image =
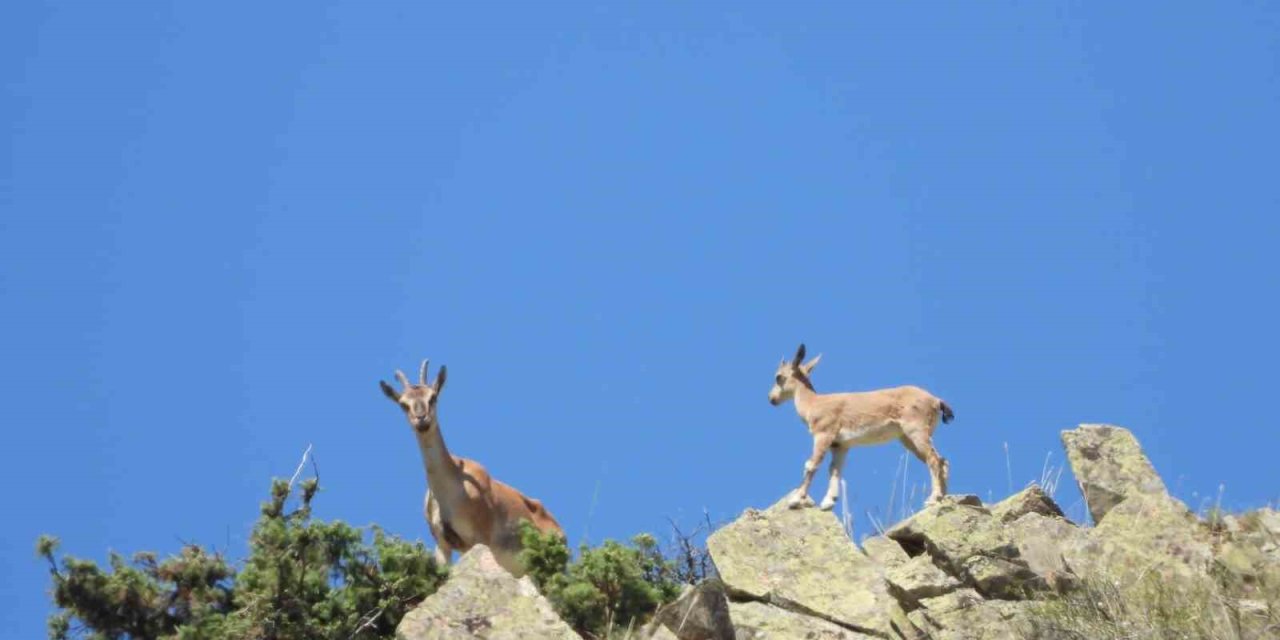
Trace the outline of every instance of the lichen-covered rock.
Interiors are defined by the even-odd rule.
[[[1020,598],[1028,592],[1043,589],[1044,583],[1021,558],[1019,549],[1002,524],[986,508],[968,503],[945,499],[891,528],[885,535],[899,542],[910,555],[928,554],[934,563],[950,574],[959,578],[988,597],[1001,598]]]
[[[942,596],[923,600],[921,608],[909,614],[912,622],[933,640],[1024,640],[1030,631],[1028,603],[1005,601],[984,601],[979,594],[971,589],[963,589]]]
[[[558,617],[547,600],[541,596],[528,577],[517,579],[500,566],[486,547],[478,545],[467,552],[452,568],[447,582],[403,618],[396,630],[397,640],[457,640],[478,638],[496,640],[579,640],[579,636]]]
[[[737,640],[785,640],[794,639],[817,640],[867,640],[877,637],[853,631],[819,618],[795,613],[760,602],[742,602],[729,604],[731,614],[735,627]]]
[[[1041,577],[1049,588],[1060,593],[1075,587],[1078,583],[1078,577],[1067,563],[1064,557],[1070,550],[1081,549],[1089,543],[1089,532],[1060,517],[1046,516],[1035,512],[1027,513],[1005,526],[1018,547],[1021,556],[1031,570]]]
[[[675,601],[664,606],[657,611],[649,627],[654,630],[659,626],[665,627],[680,640],[734,640],[734,628],[730,615],[725,585],[719,579],[710,578],[687,590]]]
[[[1065,515],[1059,506],[1043,491],[1039,485],[1034,484],[990,507],[991,514],[1003,523],[1011,522],[1029,513],[1036,513],[1046,516],[1052,516],[1065,519]]]
[[[1098,575],[1113,579],[1134,579],[1138,576],[1151,573],[1176,578],[1207,575],[1213,556],[1211,537],[1207,527],[1182,503],[1166,495],[1135,495],[1112,508],[1103,522],[1089,531],[1088,544],[1062,549],[1067,562],[1079,576]]]
[[[893,593],[905,606],[915,607],[920,599],[937,597],[964,586],[958,580],[939,569],[932,561],[928,555],[920,555],[885,572]]]
[[[737,599],[762,600],[793,612],[817,614],[842,626],[880,637],[893,637],[894,620],[906,621],[905,614],[890,593],[881,568],[857,550],[831,513],[814,509],[788,509],[785,500],[764,511],[749,509],[735,521],[712,534],[706,543],[722,579]]]
[[[899,543],[883,536],[873,536],[862,541],[862,550],[874,563],[887,570],[907,563],[911,558],[902,548]]]
[[[1063,431],[1061,436],[1073,472],[1095,523],[1101,524],[1105,516],[1116,506],[1128,498],[1139,495],[1167,496],[1165,485],[1142,450],[1137,440],[1129,430],[1109,425],[1084,424],[1075,429]]]

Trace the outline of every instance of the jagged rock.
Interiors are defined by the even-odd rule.
[[[986,601],[973,589],[962,589],[939,597],[922,600],[921,608],[909,614],[911,621],[933,640],[1022,640],[1027,637],[1031,628],[1028,622],[1028,603],[1004,601]]]
[[[862,541],[862,551],[875,563],[886,570],[905,564],[912,558],[904,551],[899,543],[883,536],[873,536]]]
[[[815,509],[790,509],[784,500],[764,511],[750,509],[732,523],[718,530],[708,538],[707,545],[715,564],[733,599],[761,600],[794,612],[819,616],[851,629],[882,637],[894,637],[894,623],[900,626],[907,624],[905,614],[890,594],[881,568],[856,549],[832,514]]]
[[[1088,530],[1079,527],[1060,517],[1046,516],[1032,511],[1005,526],[1017,545],[1021,556],[1033,572],[1040,576],[1051,589],[1057,592],[1063,592],[1078,585],[1078,577],[1063,558],[1067,550],[1080,549],[1089,543]]]
[[[710,578],[685,591],[677,600],[664,606],[657,611],[649,627],[655,632],[658,626],[664,627],[680,640],[734,640],[734,626],[731,620],[725,586],[719,579]]]
[[[991,514],[1002,522],[1008,523],[1014,521],[1028,513],[1036,513],[1046,516],[1055,516],[1059,518],[1066,518],[1060,507],[1043,491],[1039,485],[1034,484],[1021,491],[990,507]]]
[[[858,640],[871,639],[877,637],[856,632],[819,618],[798,614],[760,602],[742,602],[729,605],[736,632],[736,640],[783,640],[795,638],[802,638],[806,640]]]
[[[445,640],[477,638],[496,640],[523,640],[546,639],[579,640],[579,636],[558,617],[547,600],[541,596],[528,576],[517,579],[499,565],[486,546],[477,545],[465,554],[452,568],[447,582],[403,618],[396,631],[397,640]]]
[[[944,572],[935,565],[928,555],[920,555],[888,570],[886,576],[895,595],[904,605],[914,607],[920,599],[937,597],[963,586],[958,580]]]
[[[1018,547],[1005,529],[986,508],[968,502],[945,499],[893,527],[886,535],[899,542],[910,555],[928,554],[937,565],[989,597],[1000,598],[1020,598],[1028,592],[1045,588],[1044,582],[1032,571],[1021,557]]]
[[[1129,497],[1140,495],[1167,496],[1165,485],[1142,450],[1136,438],[1126,429],[1108,425],[1084,424],[1073,430],[1062,431],[1061,437],[1073,472],[1095,523],[1101,524],[1105,516],[1116,506]]]

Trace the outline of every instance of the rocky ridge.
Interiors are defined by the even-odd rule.
[[[635,637],[689,640],[822,639],[1006,639],[1053,636],[1037,626],[1036,602],[1098,579],[1124,584],[1151,576],[1204,586],[1215,600],[1239,606],[1223,607],[1221,625],[1234,625],[1239,637],[1272,637],[1250,587],[1280,578],[1280,513],[1268,509],[1206,523],[1170,495],[1130,431],[1109,425],[1084,425],[1061,434],[1069,461],[1095,524],[1090,528],[1073,523],[1041,488],[1033,485],[993,505],[972,496],[950,496],[855,546],[832,514],[814,509],[791,510],[780,503],[763,510],[750,509],[708,537],[708,547],[720,577],[688,589],[680,599],[664,607]],[[446,585],[407,616],[398,629],[398,638],[576,638],[526,578],[518,580],[503,572],[480,547],[459,561]]]

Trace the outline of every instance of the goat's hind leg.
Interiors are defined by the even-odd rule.
[[[900,439],[904,446],[919,459],[926,464],[930,471],[932,488],[926,504],[934,504],[943,496],[947,494],[948,468],[948,463],[937,451],[933,445],[927,431],[921,432],[907,432]]]

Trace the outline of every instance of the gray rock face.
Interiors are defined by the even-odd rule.
[[[1089,543],[1088,530],[1078,527],[1062,518],[1033,513],[1028,513],[1005,526],[1018,547],[1021,556],[1032,570],[1054,591],[1061,592],[1071,589],[1078,584],[1078,577],[1065,560],[1064,553],[1072,549],[1081,549]]]
[[[1129,430],[1109,425],[1085,424],[1073,430],[1062,431],[1061,436],[1070,464],[1095,523],[1100,524],[1108,513],[1127,498],[1139,495],[1167,495],[1165,485],[1143,452],[1137,440]]]
[[[1027,620],[1029,603],[1021,602],[983,600],[980,595],[969,588],[922,601],[922,607],[910,614],[912,622],[927,633],[932,640],[1022,640],[1028,637],[1031,628]]]
[[[885,535],[901,544],[909,553],[928,554],[934,563],[950,574],[958,577],[987,597],[1010,599],[1023,597],[1030,591],[1042,590],[1046,586],[1021,557],[1018,547],[1003,525],[985,508],[968,503],[945,499],[895,526]]]
[[[781,502],[764,511],[748,510],[734,522],[718,530],[707,539],[708,547],[720,575],[736,600],[760,600],[793,612],[804,612],[835,622],[846,628],[881,637],[896,637],[894,626],[906,625],[905,613],[890,594],[881,568],[857,550],[831,513],[812,509],[789,509]]]
[[[478,638],[496,640],[579,640],[579,636],[558,617],[547,600],[541,596],[529,578],[516,579],[498,564],[486,546],[476,546],[466,553],[453,568],[446,583],[403,618],[396,631],[397,640],[457,640]]]
[[[900,544],[895,541],[882,536],[876,536],[865,539],[862,543],[862,551],[877,565],[887,570],[907,563],[911,558],[902,548]]]
[[[1213,555],[1211,540],[1207,528],[1180,502],[1168,496],[1136,495],[1115,506],[1101,524],[1090,530],[1085,544],[1061,544],[1061,550],[1067,563],[1080,577],[1097,576],[1112,580],[1134,580],[1145,574],[1156,574],[1172,579],[1187,579],[1208,574]]]
[[[928,555],[920,555],[888,570],[886,576],[894,593],[906,607],[914,608],[921,599],[938,597],[963,586],[958,580],[944,572],[935,565]]]
[[[719,580],[712,577],[687,590],[675,601],[664,606],[655,614],[651,627],[663,626],[680,640],[734,640],[734,626],[730,616],[729,605],[725,585]]]
[[[730,610],[736,629],[736,640],[779,640],[794,639],[817,640],[868,640],[876,637],[849,630],[822,619],[798,614],[760,602],[730,603]]]
[[[991,514],[1002,522],[1006,523],[1014,521],[1026,514],[1032,513],[1065,519],[1065,515],[1059,506],[1037,485],[1032,485],[1023,490],[990,507]]]

